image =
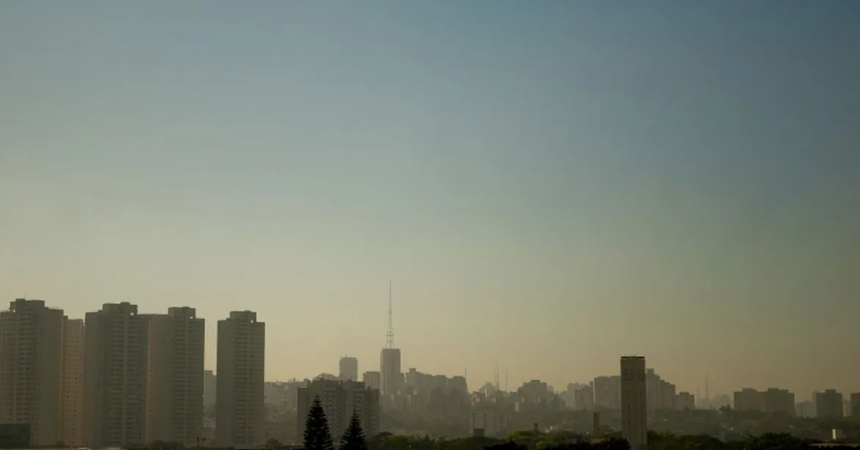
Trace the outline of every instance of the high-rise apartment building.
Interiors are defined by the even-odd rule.
[[[620,410],[621,406],[621,376],[600,376],[595,378],[593,382],[594,398],[594,405],[609,409]]]
[[[401,354],[400,349],[394,348],[384,348],[381,353],[380,364],[380,394],[385,399],[385,403],[390,403],[401,391],[401,387],[403,379],[403,375],[401,371]]]
[[[248,310],[241,312],[231,312],[229,318],[218,322],[217,375],[216,431],[216,444],[222,447],[255,446],[265,442],[264,418],[265,404],[264,381],[265,359],[265,323],[257,321],[257,314]]]
[[[147,315],[149,342],[147,388],[147,426],[145,443],[157,441],[179,443],[189,446],[197,445],[202,429],[204,385],[204,348],[205,326],[204,319],[196,317],[196,309],[188,307],[170,307],[167,315]]]
[[[647,415],[646,392],[646,369],[645,358],[641,356],[626,356],[621,358],[621,401],[622,423],[622,435],[629,443],[632,450],[641,450],[647,447]]]
[[[83,446],[84,394],[84,341],[85,327],[83,319],[71,319],[65,318],[63,332],[64,339],[62,385],[61,427],[60,438],[64,444],[73,447]]]
[[[850,406],[851,416],[856,418],[860,417],[860,393],[851,393],[850,396]]]
[[[816,410],[816,418],[840,418],[844,416],[843,403],[843,395],[840,393],[832,389],[828,389],[823,392],[818,392],[814,393],[814,398]]]
[[[204,408],[209,408],[215,406],[217,397],[217,377],[212,370],[204,370]]]
[[[63,335],[64,315],[62,310],[45,307],[45,302],[41,300],[16,299],[11,303],[8,311],[0,312],[0,423],[25,423],[30,425],[32,445],[39,446],[55,445],[61,438],[62,427],[61,418],[62,407],[63,347]]]
[[[146,434],[149,345],[148,320],[146,316],[138,315],[138,306],[125,302],[115,304],[104,304],[100,311],[86,314],[84,364],[84,445],[92,448],[125,446],[145,443]]]
[[[679,410],[686,410],[693,411],[696,407],[695,400],[695,396],[688,392],[680,392],[676,394],[675,404],[675,408]]]
[[[343,381],[358,381],[358,358],[345,356],[340,359],[339,366],[339,379]]]
[[[327,418],[331,435],[335,441],[339,440],[348,426],[353,412],[357,413],[365,435],[373,436],[379,433],[380,419],[380,408],[379,391],[367,388],[362,382],[317,379],[313,381],[306,381],[307,385],[298,389],[298,412],[297,416],[298,436],[303,435],[308,414],[314,398],[318,396]]]
[[[372,389],[381,390],[381,373],[378,371],[367,371],[362,375],[362,380],[368,388]]]

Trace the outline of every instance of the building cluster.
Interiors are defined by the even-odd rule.
[[[860,393],[853,393],[847,398],[840,393],[833,389],[828,389],[823,392],[813,392],[811,401],[795,403],[795,394],[783,389],[770,388],[761,392],[747,387],[734,393],[734,409],[740,411],[756,411],[766,413],[779,413],[792,416],[826,418],[860,417]]]
[[[597,407],[604,409],[617,410],[621,409],[622,386],[623,376],[598,376],[589,384],[570,383],[565,392],[561,393],[560,397],[567,408],[579,410],[591,410]],[[696,400],[694,395],[688,392],[676,392],[676,386],[660,377],[652,367],[645,370],[645,379],[648,411],[696,409]]]
[[[16,299],[0,315],[0,424],[21,424],[29,427],[30,442],[32,446],[118,447],[162,441],[191,445],[200,445],[205,402],[216,406],[216,442],[224,446],[256,445],[265,438],[262,425],[265,339],[265,327],[252,311],[234,312],[218,323],[218,376],[204,370],[205,324],[192,307],[171,307],[166,314],[139,314],[137,306],[126,302],[105,304],[99,311],[87,313],[84,320],[68,318],[61,309],[50,308],[41,300]]]

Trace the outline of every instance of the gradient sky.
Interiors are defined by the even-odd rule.
[[[494,364],[508,368],[510,387],[536,377],[557,385],[617,373],[620,354],[643,353],[658,373],[693,393],[709,373],[712,393],[747,387],[785,386],[804,398],[820,388],[860,391],[860,38],[860,2],[757,1],[539,2],[511,1],[236,1],[0,1],[0,299],[42,298],[77,318],[106,302],[129,301],[154,314],[174,305],[193,305],[207,322],[207,367],[214,367],[216,321],[239,309],[254,309],[267,324],[267,378],[283,379],[335,372],[340,355],[358,356],[361,371],[376,370],[384,342],[389,278],[394,284],[394,326],[405,369],[467,375],[472,388],[492,379]]]

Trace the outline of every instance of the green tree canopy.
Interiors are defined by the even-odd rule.
[[[368,450],[368,446],[365,438],[360,419],[357,413],[354,411],[351,417],[348,427],[345,431],[340,444],[340,450]]]
[[[331,436],[327,419],[318,396],[316,396],[313,401],[312,405],[309,412],[303,437],[304,450],[334,450],[334,445]]]

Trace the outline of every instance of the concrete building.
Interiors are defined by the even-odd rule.
[[[204,383],[204,349],[205,327],[204,319],[196,317],[196,309],[187,307],[170,307],[167,315],[147,315],[149,330],[149,342],[147,392],[147,427],[145,443],[157,441],[179,443],[189,446],[195,446],[202,431]]]
[[[21,423],[30,425],[31,444],[35,446],[51,446],[61,440],[61,410],[64,313],[60,309],[47,308],[43,300],[16,299],[11,303],[8,311],[0,312],[0,423],[12,424]]]
[[[342,381],[358,381],[358,358],[345,356],[340,359],[339,364],[339,379]]]
[[[632,450],[644,450],[647,446],[647,421],[646,386],[646,367],[645,358],[641,356],[626,356],[621,358],[621,399],[622,435],[629,443]]]
[[[676,395],[675,404],[675,408],[679,410],[688,410],[692,411],[695,407],[695,396],[688,392],[681,392]]]
[[[65,318],[63,331],[64,341],[63,357],[61,427],[60,438],[63,443],[72,447],[78,447],[83,446],[84,416],[84,372],[85,328],[83,319],[71,319]]]
[[[851,393],[850,396],[850,405],[851,417],[860,418],[860,393]]]
[[[380,394],[383,399],[383,405],[387,407],[396,404],[396,399],[401,392],[401,388],[403,383],[403,375],[401,371],[401,354],[400,349],[392,348],[385,348],[381,351],[380,360]]]
[[[844,416],[843,403],[843,395],[832,389],[828,389],[823,392],[816,392],[814,395],[814,399],[816,410],[816,418],[840,418]]]
[[[210,408],[215,406],[217,398],[217,377],[212,370],[204,370],[204,408]]]
[[[769,388],[764,393],[765,412],[773,414],[785,414],[791,416],[796,416],[795,405],[795,394],[785,389]]]
[[[617,410],[621,409],[621,376],[601,376],[594,379],[593,383],[594,395],[594,402],[596,406],[608,409]]]
[[[257,314],[250,311],[230,312],[230,318],[218,322],[216,431],[215,440],[219,447],[241,447],[256,446],[265,443],[265,425],[264,421],[265,405],[264,381],[265,361],[265,323],[257,321]]]
[[[484,436],[494,438],[507,438],[509,431],[508,418],[503,411],[492,409],[487,409],[479,411],[474,411],[471,415],[471,428],[474,436]]]
[[[137,306],[125,302],[116,304],[104,304],[99,312],[86,313],[84,364],[84,445],[91,448],[108,447],[119,447],[145,443],[147,407],[146,409],[149,353],[148,330],[148,321],[145,316],[139,315]]]
[[[594,407],[594,390],[592,386],[581,386],[574,391],[574,408],[578,410],[592,410]]]
[[[766,397],[760,392],[751,388],[743,388],[742,390],[734,392],[734,409],[740,411],[755,411],[766,412]]]
[[[337,442],[344,433],[354,411],[358,414],[365,436],[374,436],[380,432],[380,408],[379,391],[367,388],[364,383],[352,381],[337,381],[319,379],[312,381],[306,381],[306,385],[298,389],[297,427],[299,436],[303,435],[308,414],[314,398],[318,396],[327,417],[330,431],[333,440]]]
[[[372,389],[381,390],[381,373],[378,371],[367,371],[362,375],[362,380],[368,388]]]

